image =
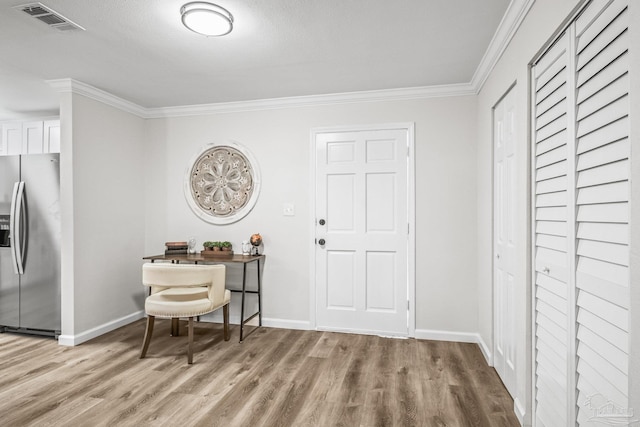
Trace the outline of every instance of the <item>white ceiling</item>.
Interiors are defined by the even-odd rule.
[[[103,90],[145,108],[155,108],[349,92],[459,84],[471,81],[509,5],[508,0],[213,0],[233,13],[235,21],[233,33],[219,38],[207,38],[187,30],[180,22],[179,9],[187,0],[42,0],[43,4],[83,27],[86,31],[58,31],[14,8],[28,0],[0,0],[0,120],[57,112],[57,94],[45,80],[71,78]]]

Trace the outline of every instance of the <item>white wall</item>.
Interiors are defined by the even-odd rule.
[[[143,307],[144,291],[140,283],[140,267],[142,260],[145,230],[144,223],[145,166],[144,157],[144,120],[130,114],[77,94],[62,94],[61,101],[62,146],[61,151],[61,190],[63,243],[62,248],[62,287],[63,315],[61,344],[77,344],[141,316]]]
[[[475,96],[404,101],[359,103],[155,119],[149,120],[147,139],[148,160],[146,214],[146,253],[162,253],[164,241],[185,239],[195,235],[199,245],[205,240],[230,240],[238,250],[242,241],[257,231],[263,235],[267,257],[264,275],[263,300],[264,317],[274,323],[309,328],[310,252],[313,248],[310,226],[312,222],[309,163],[310,155],[310,129],[318,127],[405,122],[416,122],[416,221],[417,225],[416,318],[416,334],[444,336],[455,332],[473,340],[477,329],[476,261],[475,178],[476,157],[475,122]],[[208,143],[233,140],[247,147],[257,159],[262,176],[261,194],[253,211],[239,223],[222,226],[207,224],[192,213],[185,200],[183,192],[184,174],[190,160],[200,147]],[[283,202],[294,202],[296,215],[288,218],[282,215]]]
[[[530,184],[529,180],[530,166],[530,147],[528,143],[528,102],[529,98],[528,65],[543,46],[561,26],[577,4],[579,0],[536,0],[521,26],[491,73],[477,98],[477,136],[478,140],[477,173],[478,269],[477,273],[478,287],[479,332],[484,342],[493,348],[492,267],[493,263],[492,232],[492,109],[514,83],[517,104],[516,123],[518,134],[516,180],[518,189],[516,230],[517,262],[515,279],[518,320],[514,326],[517,339],[517,391],[514,397],[517,413],[521,419],[529,417],[527,406],[531,393],[530,368],[531,364],[530,281],[529,261],[530,257],[530,239],[528,226],[530,210]]]

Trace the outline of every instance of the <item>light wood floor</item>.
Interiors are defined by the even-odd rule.
[[[144,319],[76,347],[61,347],[52,339],[0,333],[0,425],[5,426],[121,426],[392,426],[517,426],[512,401],[493,369],[488,367],[477,345],[418,340],[404,340],[323,332],[260,328],[241,344],[237,342],[239,329],[232,326],[232,341],[223,342],[221,324],[196,323],[194,365],[188,365],[186,358],[186,336],[168,337],[169,321],[158,319],[147,357],[138,359],[144,328]]]

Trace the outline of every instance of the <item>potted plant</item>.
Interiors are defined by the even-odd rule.
[[[221,242],[220,244],[222,251],[224,251],[228,252],[232,250],[232,244],[228,241],[223,241],[225,242]]]
[[[210,241],[205,241],[203,244],[205,250],[210,251],[214,250],[214,248],[218,242]]]

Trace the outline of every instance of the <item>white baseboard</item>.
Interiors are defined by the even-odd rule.
[[[266,327],[302,330],[311,330],[310,323],[309,321],[292,320],[287,319],[267,318],[262,318],[262,325]],[[205,315],[201,317],[201,321],[216,323],[222,323],[223,319],[222,314],[215,312],[209,315]],[[233,325],[240,325],[240,317],[238,313],[236,316],[230,315],[229,323]],[[259,323],[257,317],[245,325],[255,326]]]
[[[481,335],[477,333],[478,337],[478,341],[477,343],[484,356],[486,361],[489,366],[493,366],[493,355],[491,350],[483,339]]]
[[[456,332],[436,330],[416,329],[415,332],[415,338],[418,339],[434,340],[439,341],[465,342],[470,343],[477,343],[479,339],[479,335],[477,333],[461,332]]]
[[[525,415],[526,413],[525,408],[517,397],[514,400],[514,411],[517,418],[521,426],[525,426]]]
[[[309,321],[293,320],[286,319],[268,318],[263,318],[262,321],[263,326],[268,327],[289,329],[306,330],[311,330],[311,326]]]
[[[415,339],[421,339],[441,341],[461,342],[468,343],[474,343],[478,345],[486,360],[489,365],[492,366],[492,354],[489,348],[482,338],[479,333],[465,332],[456,332],[435,330],[415,329]]]
[[[75,335],[69,335],[61,334],[58,338],[58,344],[65,346],[75,346],[111,331],[143,318],[145,315],[144,311],[139,311],[114,320]]]
[[[59,345],[74,346],[82,343],[140,319],[146,317],[145,311],[140,311],[104,324],[76,335],[65,335],[63,334],[58,337]],[[271,318],[263,318],[262,321],[263,326],[268,327],[288,329],[307,330],[311,330],[310,321],[306,321]],[[220,309],[215,312],[201,316],[200,322],[222,323],[222,313]],[[229,320],[232,325],[240,325],[240,314],[232,315]],[[257,325],[258,321],[257,317],[250,321],[247,325]]]

